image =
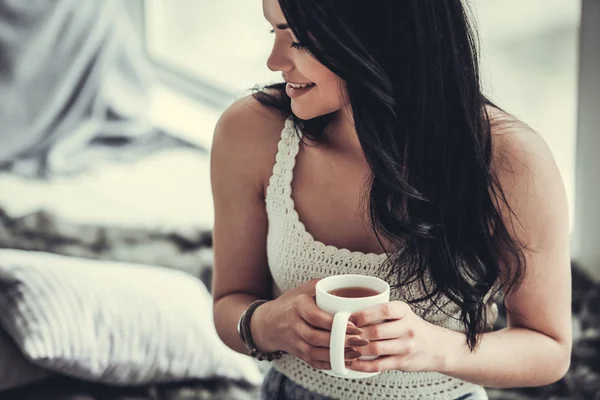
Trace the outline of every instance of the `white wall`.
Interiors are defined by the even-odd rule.
[[[596,280],[600,281],[600,0],[583,0],[581,43],[578,131],[576,165],[576,190],[575,215],[572,250],[573,258],[589,271]]]

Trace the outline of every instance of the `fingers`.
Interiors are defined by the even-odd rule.
[[[409,354],[411,349],[409,342],[401,339],[393,339],[391,340],[383,340],[372,342],[365,346],[353,348],[351,347],[346,348],[344,357],[346,365],[352,370],[368,372],[377,372],[393,368],[397,361],[398,357]],[[305,342],[301,342],[298,351],[298,356],[308,364],[317,369],[331,369],[329,360],[330,354],[329,348],[315,347]],[[374,360],[359,360],[363,356],[377,356],[378,358]]]
[[[314,361],[308,364],[314,369],[325,370],[331,370],[331,366],[329,362],[327,361]]]
[[[406,337],[410,338],[414,336],[414,331],[405,324],[403,320],[394,320],[396,321],[386,322],[362,327],[363,333],[359,336],[363,339],[366,339],[371,341],[391,339]]]
[[[302,319],[315,328],[331,331],[333,323],[333,316],[319,309],[311,296],[307,295],[299,295],[296,300],[296,307],[298,312]]]
[[[316,369],[321,369],[330,370],[331,368],[330,361],[330,349],[326,347],[318,347],[312,346],[308,343],[299,339],[296,351],[296,356],[311,366]],[[354,349],[349,348],[345,350],[346,365],[350,365],[351,362],[362,355]]]
[[[316,278],[308,281],[298,287],[297,290],[299,290],[301,294],[302,293],[312,296],[315,294],[316,290],[315,288],[317,283],[322,279]]]
[[[365,356],[377,356],[398,355],[402,355],[407,354],[411,351],[412,347],[412,342],[402,339],[391,339],[389,340],[383,340],[373,341],[366,345],[361,347],[355,347]]]
[[[394,321],[363,327],[363,334],[358,337],[352,337],[347,340],[347,345],[355,348],[361,352],[364,356],[374,356],[391,355],[406,354],[411,351],[414,346],[414,332],[412,328],[405,323],[405,320],[398,320]]]
[[[329,370],[331,369],[330,360],[330,348],[312,346],[308,343],[301,341],[298,342],[297,355],[298,357],[311,366],[316,369],[324,369]],[[354,360],[363,355],[362,353],[353,348],[345,348],[345,362],[348,367]]]
[[[328,348],[330,344],[330,339],[331,333],[328,331],[315,329],[305,323],[303,326],[299,327],[298,332],[301,338],[311,346],[320,347],[324,347]]]
[[[400,301],[393,301],[390,302],[371,307],[353,314],[350,319],[356,326],[360,328],[387,320],[398,320],[403,318],[407,315],[412,312],[409,305]]]
[[[331,332],[315,329],[308,324],[304,324],[298,328],[297,332],[301,339],[310,345],[316,347],[324,347],[329,348],[331,341]],[[351,335],[346,335],[346,343],[348,343],[348,348],[353,346],[352,341],[358,341],[358,346],[364,346],[364,345],[359,336]],[[352,330],[352,328],[348,326],[348,331]],[[359,330],[357,327],[353,329]],[[364,343],[369,343],[368,339],[367,341]]]
[[[396,369],[397,360],[395,356],[383,356],[385,357],[380,357],[374,360],[354,360],[347,368],[354,371],[366,372],[370,373]]]
[[[312,346],[308,343],[302,341],[299,345],[299,352],[300,357],[307,362],[314,361],[325,361],[329,362],[330,358],[329,348]]]

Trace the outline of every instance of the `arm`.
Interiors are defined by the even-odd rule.
[[[433,325],[416,316],[406,303],[393,302],[353,314],[356,325],[363,328],[363,337],[372,341],[359,351],[364,355],[376,355],[383,356],[373,361],[355,361],[350,369],[368,372],[395,369],[406,371],[434,371],[488,387],[509,387],[540,386],[552,383],[564,376],[569,367],[571,347],[571,279],[570,274],[568,208],[562,180],[549,149],[541,138],[528,128],[506,135],[496,135],[494,165],[508,202],[519,221],[512,224],[507,210],[501,210],[509,231],[527,245],[525,252],[526,266],[522,282],[506,295],[509,326],[504,330],[482,334],[480,344],[473,353],[466,344],[465,334]],[[510,265],[503,273],[511,274]],[[381,324],[373,324],[382,320],[391,321]]]
[[[533,132],[526,130],[512,136],[497,135],[499,151],[497,159],[497,171],[508,200],[520,223],[512,224],[513,233],[529,247],[525,250],[526,270],[522,283],[507,295],[505,300],[508,316],[508,327],[500,331],[483,334],[480,347],[472,354],[464,343],[464,336],[453,331],[445,331],[449,345],[443,373],[491,387],[540,386],[555,382],[564,376],[569,367],[572,343],[571,330],[571,289],[568,210],[566,195],[560,174],[549,149],[542,139]],[[508,212],[504,211],[505,220],[509,220]]]
[[[247,350],[237,331],[237,323],[241,315],[254,300],[271,298],[271,279],[266,254],[267,218],[264,199],[264,188],[274,161],[278,135],[272,135],[280,129],[284,122],[273,116],[250,96],[235,103],[224,112],[216,126],[211,153],[211,177],[215,214],[213,237],[214,259],[214,269],[212,290],[214,299],[214,320],[218,334],[224,343],[236,351],[247,354]],[[258,308],[253,317],[253,322],[262,307]]]
[[[213,283],[214,309],[214,321],[221,340],[232,349],[244,354],[249,353],[237,331],[237,323],[242,314],[255,299],[272,299],[272,278],[269,271],[266,250],[266,241],[268,225],[264,196],[266,184],[271,176],[279,139],[285,118],[262,106],[252,98],[248,97],[236,103],[225,112],[217,125],[212,148],[211,175],[215,208],[215,223],[213,242],[215,261]],[[251,317],[250,328],[254,341],[259,350],[266,352],[282,350],[301,359],[315,368],[328,369],[330,332],[333,317],[318,308],[313,297],[317,280],[313,279],[284,293],[276,299],[258,307]]]

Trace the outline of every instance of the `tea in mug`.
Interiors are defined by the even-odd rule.
[[[355,298],[368,297],[375,296],[380,294],[380,292],[369,288],[363,287],[346,287],[344,288],[340,288],[329,291],[328,293],[338,297],[349,298]]]

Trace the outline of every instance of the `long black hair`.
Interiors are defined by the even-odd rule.
[[[343,80],[361,147],[372,172],[368,196],[370,219],[379,242],[383,236],[398,247],[383,266],[398,287],[420,281],[426,294],[410,301],[415,304],[428,300],[441,310],[439,300],[444,297],[459,306],[469,346],[474,351],[486,326],[486,294],[499,288],[510,290],[522,277],[525,265],[523,247],[507,228],[511,221],[503,219],[500,209],[510,209],[492,166],[492,120],[487,110],[493,106],[482,93],[478,67],[477,42],[467,9],[460,0],[376,0],[368,2],[353,0],[278,0],[285,18],[297,38],[315,58]],[[262,103],[289,113],[305,136],[318,143],[332,119],[331,114],[304,121],[294,115],[283,82],[254,92],[254,97]]]

